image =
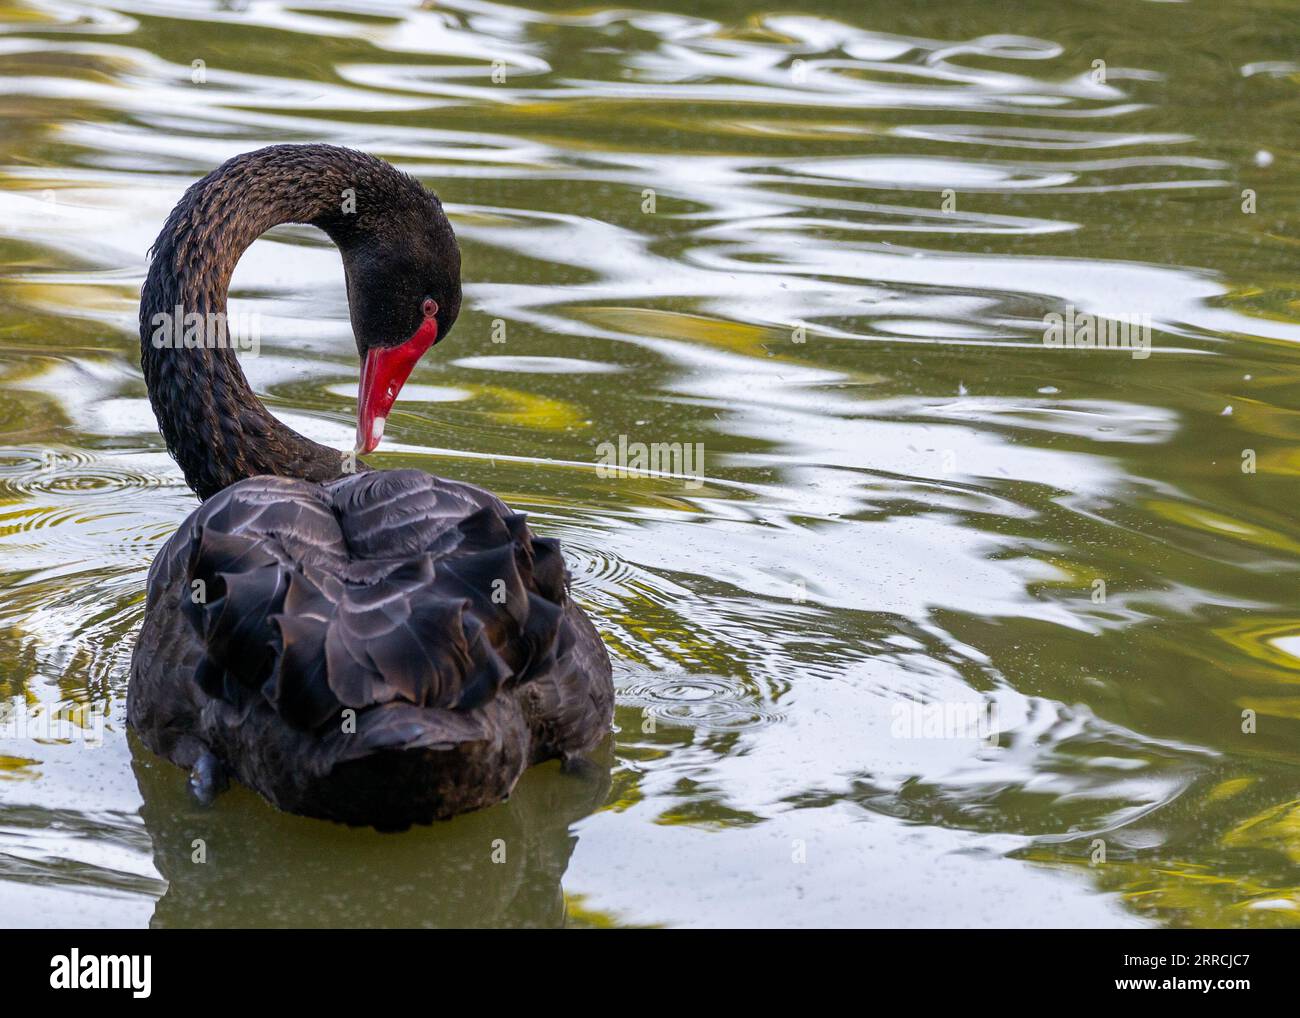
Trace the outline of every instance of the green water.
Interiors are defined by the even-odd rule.
[[[137,2],[0,1],[0,703],[0,925],[150,925],[1300,925],[1300,295],[1295,288],[1300,36],[1295,3],[862,4],[830,0],[747,14],[736,4],[648,0],[645,6]],[[619,705],[606,776],[535,768],[503,807],[390,837],[281,815],[241,789],[202,812],[187,801],[182,773],[136,746],[123,727],[128,665],[151,557],[195,504],[156,432],[139,372],[135,312],[148,244],[185,186],[234,153],[289,140],[365,148],[418,175],[445,200],[464,251],[466,306],[452,335],[414,372],[373,463],[424,469],[491,487],[564,543],[574,585],[614,656]],[[262,344],[244,370],[277,416],[340,449],[350,444],[357,369],[338,255],[321,234],[282,228],[253,245],[234,276],[232,312],[259,316]],[[1045,347],[1045,315],[1147,315],[1150,353]],[[703,445],[699,476],[605,476],[598,449],[625,441]],[[990,732],[904,724],[955,707],[994,721]]]

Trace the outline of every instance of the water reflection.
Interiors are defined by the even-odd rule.
[[[235,788],[216,812],[196,807],[172,769],[133,742],[133,767],[143,802],[140,812],[152,846],[154,865],[168,885],[154,909],[150,925],[157,927],[548,927],[600,922],[600,915],[586,915],[578,902],[570,913],[561,882],[578,839],[569,826],[605,802],[610,788],[608,759],[577,774],[560,774],[558,765],[530,770],[506,803],[456,821],[391,836],[310,821],[274,811],[250,792]],[[287,899],[286,887],[301,889]]]

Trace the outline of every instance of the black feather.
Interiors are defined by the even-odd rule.
[[[568,598],[558,545],[534,539],[524,520],[487,492],[413,470],[363,473],[324,484],[273,477],[257,477],[232,485],[199,508],[164,548],[151,574],[148,615],[133,662],[128,713],[145,741],[162,752],[182,733],[199,738],[243,781],[283,808],[355,822],[411,823],[498,801],[530,762],[584,752],[605,736],[612,706],[608,659],[593,629]],[[429,780],[415,787],[387,785],[391,777],[423,771]],[[424,765],[393,764],[394,753],[415,753]],[[201,660],[189,675],[174,666],[181,656]],[[197,580],[211,595],[201,604],[189,597]]]

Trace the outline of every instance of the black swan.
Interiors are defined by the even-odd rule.
[[[370,155],[326,145],[277,145],[235,157],[189,188],[169,217],[153,248],[140,311],[142,367],[151,403],[168,448],[202,502],[164,547],[150,569],[145,619],[131,661],[127,722],[149,749],[190,771],[190,787],[208,803],[232,776],[287,812],[398,831],[506,799],[525,767],[552,758],[576,765],[611,729],[613,698],[609,658],[591,622],[567,594],[568,577],[557,541],[534,537],[523,518],[486,490],[412,470],[375,471],[348,454],[316,444],[276,420],[251,392],[229,341],[173,342],[166,330],[178,312],[224,322],[228,284],[240,255],[258,236],[279,223],[307,223],[324,230],[342,253],[352,326],[362,364],[356,452],[370,453],[380,442],[385,417],[418,358],[450,331],[460,308],[460,254],[440,201],[413,178]]]

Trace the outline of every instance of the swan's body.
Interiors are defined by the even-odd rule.
[[[289,812],[395,829],[489,805],[506,797],[525,768],[544,759],[576,759],[608,733],[613,700],[608,657],[594,628],[567,594],[567,578],[557,542],[534,538],[523,520],[487,491],[414,471],[379,472],[299,436],[270,416],[251,393],[229,349],[162,349],[151,339],[158,310],[223,311],[230,273],[244,248],[276,221],[312,222],[329,232],[343,251],[358,348],[365,360],[359,414],[359,448],[369,452],[382,432],[383,416],[418,355],[452,326],[459,304],[459,256],[439,204],[415,182],[370,156],[324,146],[280,146],[233,159],[189,190],[159,237],[141,307],[142,358],[151,398],[169,447],[204,502],[171,538],[151,568],[145,621],[132,659],[127,721],[153,751],[193,771],[192,784],[210,795],[227,772]],[[339,218],[333,199],[350,186],[369,217]],[[366,288],[380,284],[404,291],[388,303]]]

